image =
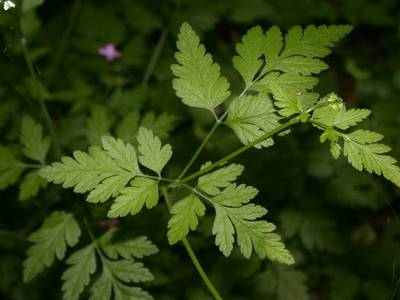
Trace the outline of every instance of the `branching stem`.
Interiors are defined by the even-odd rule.
[[[296,116],[272,130],[267,132],[252,142],[236,150],[212,164],[207,167],[200,170],[178,181],[178,183],[184,183],[196,178],[206,173],[207,173],[215,168],[220,166],[244,152],[248,150],[256,145],[278,133],[283,131],[295,124],[300,122],[300,117]]]
[[[207,143],[214,133],[215,131],[224,120],[228,114],[229,110],[229,106],[220,118],[217,118],[214,111],[213,114],[216,118],[216,122],[211,129],[199,147],[193,155],[178,177],[177,180],[178,182],[182,179],[201,153]],[[263,76],[263,74],[258,75],[251,84],[243,89],[241,93],[235,98],[231,101],[233,102],[238,100],[243,97],[252,86],[260,80]]]
[[[215,122],[213,126],[203,141],[194,154],[186,165],[185,167],[178,177],[178,181],[184,176],[196,160],[206,145],[210,138],[211,138],[215,131],[219,126],[222,118]]]
[[[168,35],[168,31],[167,29],[163,29],[157,42],[157,44],[154,50],[151,58],[149,63],[147,67],[141,84],[143,88],[144,87],[147,86],[148,83],[153,73],[160,56]]]

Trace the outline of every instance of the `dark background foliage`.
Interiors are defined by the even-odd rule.
[[[207,48],[221,66],[223,74],[229,78],[234,91],[239,92],[242,82],[231,63],[236,43],[245,31],[255,25],[262,25],[265,30],[275,24],[286,30],[295,25],[322,24],[350,24],[355,26],[353,32],[342,41],[327,59],[330,69],[322,74],[317,90],[322,94],[335,91],[351,106],[372,108],[374,116],[363,126],[383,133],[396,158],[400,158],[400,55],[400,3],[395,0],[324,0],[320,1],[276,0],[229,0],[103,1],[95,0],[49,1],[34,9],[26,12],[19,17],[12,10],[0,13],[0,143],[19,155],[18,134],[22,115],[30,115],[46,127],[46,122],[36,99],[43,96],[54,123],[58,142],[64,154],[98,143],[101,134],[122,132],[128,142],[133,140],[138,120],[147,124],[173,146],[174,155],[167,171],[169,178],[177,175],[204,137],[213,121],[212,117],[200,110],[185,107],[173,93],[169,65],[173,63],[177,30],[183,21],[188,21],[200,34]],[[262,151],[252,150],[239,157],[237,161],[247,166],[243,181],[260,189],[257,201],[269,209],[268,218],[275,223],[298,262],[291,268],[254,258],[247,260],[235,251],[230,258],[224,258],[215,246],[210,231],[211,219],[205,218],[200,227],[190,238],[205,268],[225,299],[329,299],[336,300],[357,299],[380,300],[399,299],[400,261],[399,235],[400,221],[396,213],[399,209],[399,189],[375,176],[357,172],[341,159],[334,161],[330,156],[326,145],[321,145],[317,134],[311,127],[302,125],[287,137],[278,138],[275,146]],[[0,231],[0,294],[3,299],[60,299],[62,263],[58,263],[29,284],[22,284],[21,265],[28,245],[27,236],[55,209],[74,211],[79,215],[82,207],[91,212],[93,227],[99,235],[111,226],[118,226],[126,236],[146,235],[161,249],[158,254],[146,260],[156,279],[146,287],[158,299],[209,299],[209,295],[181,246],[169,247],[166,238],[167,212],[162,202],[157,208],[114,222],[107,221],[104,207],[84,204],[84,197],[51,185],[32,199],[23,202],[18,199],[18,185],[1,190]],[[229,129],[219,129],[199,161],[214,160],[239,146],[237,139]],[[122,51],[122,59],[109,63],[97,53],[97,49],[109,41]],[[39,92],[27,68],[22,45],[25,41],[41,83]],[[57,159],[57,152],[51,151],[50,161]],[[156,123],[154,118],[164,114]]]

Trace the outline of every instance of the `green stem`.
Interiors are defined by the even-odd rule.
[[[201,144],[191,158],[183,170],[178,177],[177,180],[178,181],[184,176],[196,160],[209,140],[214,133],[215,131],[221,123],[221,120],[224,118],[220,117],[222,118],[215,122],[213,126]]]
[[[168,35],[168,31],[167,29],[163,29],[157,42],[157,44],[154,50],[150,61],[146,69],[142,82],[142,87],[148,86],[147,85],[156,66],[158,60],[160,56],[162,49],[163,48],[166,41],[166,39]]]
[[[301,117],[297,116],[290,119],[286,122],[277,127],[261,136],[252,142],[236,150],[214,163],[205,168],[202,169],[197,172],[182,179],[177,182],[179,183],[184,183],[196,178],[214,169],[215,168],[220,166],[244,152],[263,141],[280,132],[285,130],[289,127],[299,122]]]
[[[86,217],[84,216],[83,218],[84,224],[86,228],[90,238],[93,243],[97,245],[97,241],[90,227]]]
[[[194,265],[202,279],[205,284],[214,298],[214,299],[219,300],[223,300],[223,299],[218,292],[210,280],[202,267],[187,238],[182,238],[182,242]],[[169,198],[167,190],[164,188],[162,188],[162,192],[166,203],[169,210],[171,209],[172,205],[171,201]]]
[[[86,228],[89,235],[90,239],[92,242],[103,264],[103,267],[106,263],[106,261],[103,253],[92,231],[86,218],[85,216],[83,219],[84,220],[84,224]]]
[[[152,179],[159,181],[169,182],[171,183],[175,183],[176,181],[176,180],[168,178],[154,176],[143,174],[138,174],[135,176],[142,177]]]
[[[192,261],[201,277],[209,290],[216,300],[223,300],[223,299],[213,285],[202,268],[195,254],[190,245],[189,241],[185,238],[184,239],[183,237],[182,242]]]

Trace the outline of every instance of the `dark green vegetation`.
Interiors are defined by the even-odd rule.
[[[167,225],[170,218],[163,196],[152,210],[144,209],[136,215],[111,220],[106,216],[125,216],[130,212],[118,210],[110,211],[111,201],[96,205],[85,202],[86,196],[45,182],[37,173],[38,169],[78,150],[86,151],[90,145],[101,145],[101,136],[110,134],[135,145],[139,126],[147,127],[173,149],[172,158],[163,171],[165,178],[177,178],[216,120],[208,111],[184,106],[174,92],[170,67],[174,62],[178,29],[185,20],[192,25],[230,83],[232,99],[243,90],[243,80],[232,65],[236,44],[251,26],[261,25],[264,31],[277,24],[284,33],[295,25],[352,24],[354,30],[337,44],[325,61],[331,67],[319,75],[320,82],[312,91],[325,95],[333,91],[345,100],[348,108],[370,108],[374,113],[359,127],[383,133],[385,143],[393,147],[392,156],[400,158],[400,109],[398,95],[400,88],[400,49],[399,6],[394,0],[377,2],[357,1],[249,1],[147,1],[76,1],[72,4],[23,0],[13,9],[0,13],[1,39],[0,82],[0,182],[2,206],[0,224],[0,295],[6,299],[60,299],[63,291],[65,299],[74,299],[89,279],[72,269],[62,275],[67,267],[86,260],[92,285],[83,291],[82,298],[101,299],[113,289],[116,299],[148,299],[148,295],[136,288],[126,288],[133,282],[153,295],[154,299],[212,299],[182,245],[168,246]],[[247,167],[238,181],[260,189],[253,202],[268,209],[267,219],[277,225],[277,231],[296,260],[294,265],[286,266],[255,256],[245,259],[236,243],[229,258],[225,258],[215,245],[212,230],[214,219],[213,209],[208,207],[197,228],[187,236],[210,279],[224,299],[358,299],[398,299],[400,222],[397,216],[399,188],[383,178],[353,169],[342,156],[337,161],[330,156],[328,143],[320,144],[320,131],[306,123],[295,127],[290,135],[274,138],[276,145],[262,150],[252,149],[232,160]],[[58,248],[53,251],[59,259],[30,282],[40,268],[31,266],[40,261],[50,266],[53,258],[38,256],[27,262],[31,267],[22,272],[30,233],[40,228],[46,218],[48,227],[57,229]],[[194,173],[205,161],[215,161],[242,146],[231,128],[220,126],[187,174]],[[98,48],[112,42],[121,52],[121,58],[108,62],[98,54]],[[37,243],[36,253],[51,251],[50,246],[39,242],[48,239],[49,233],[30,235],[31,242]],[[179,189],[170,194],[174,202],[187,195],[187,190]],[[288,116],[293,113],[282,100],[274,102]],[[143,163],[139,158],[141,164],[157,172],[164,164]],[[88,195],[92,202],[103,202],[105,196]],[[327,123],[323,110],[313,121]],[[217,115],[221,116],[226,106],[217,108]],[[148,208],[156,204],[143,200]],[[136,239],[144,234],[157,248],[144,238]],[[198,204],[197,215],[202,214],[202,207]],[[336,137],[332,134],[325,136],[334,141]]]

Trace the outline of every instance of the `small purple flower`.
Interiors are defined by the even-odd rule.
[[[110,62],[121,57],[121,52],[118,51],[112,43],[107,43],[102,47],[98,48],[98,53],[102,56],[108,61]]]

